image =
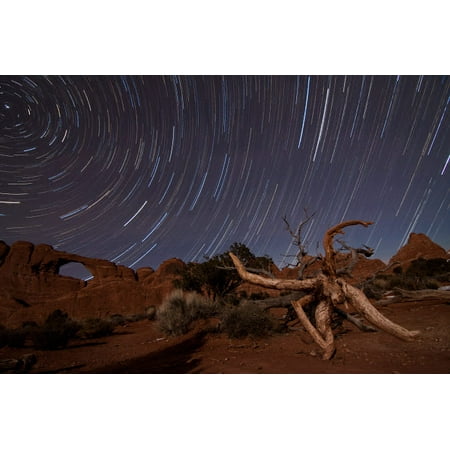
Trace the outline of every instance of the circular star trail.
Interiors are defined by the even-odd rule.
[[[443,76],[148,76],[142,77],[88,76],[0,76],[0,238],[9,243],[19,240],[50,244],[59,249],[83,255],[108,259],[131,267],[156,266],[172,256],[191,261],[222,252],[236,241],[245,243],[255,254],[268,254],[281,266],[289,261],[291,239],[281,218],[286,215],[293,227],[308,214],[316,213],[303,232],[311,253],[315,253],[325,230],[340,221],[354,219],[375,221],[371,228],[347,232],[346,241],[357,246],[364,244],[376,248],[375,256],[386,260],[405,242],[411,232],[422,232],[447,249],[450,245],[449,218],[450,78]]]

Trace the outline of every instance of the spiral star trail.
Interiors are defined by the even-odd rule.
[[[450,78],[446,76],[28,76],[0,76],[0,238],[10,244],[18,240],[47,243],[61,250],[109,260],[132,267],[155,266],[174,256],[190,262],[225,251],[234,241],[243,242],[256,254],[269,255],[281,266],[289,263],[290,237],[283,225],[284,214],[294,226],[304,217],[304,209],[315,214],[303,233],[312,254],[326,229],[340,221],[354,219],[375,221],[369,229],[349,229],[345,240],[354,245],[366,244],[376,249],[375,258],[388,259],[407,239],[411,232],[422,232],[447,249],[450,245],[449,221]]]

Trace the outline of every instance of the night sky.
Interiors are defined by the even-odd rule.
[[[450,78],[446,76],[151,76],[140,77],[90,76],[0,76],[0,238],[10,244],[18,240],[49,244],[60,250],[109,260],[135,268],[149,266],[155,268],[167,258],[178,257],[187,262],[223,252],[235,241],[244,243],[257,255],[269,254],[280,267],[291,260],[283,256],[294,252],[282,219],[285,214],[294,227],[304,216],[304,208],[315,215],[304,230],[310,253],[314,255],[326,229],[343,220],[358,219],[376,222],[369,228],[348,229],[345,240],[356,247],[365,244],[377,249],[374,257],[386,260],[405,244],[411,231],[423,233],[445,248],[450,248],[449,180],[450,118]]]

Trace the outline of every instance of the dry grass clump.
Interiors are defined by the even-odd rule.
[[[185,293],[180,288],[171,292],[158,309],[157,314],[158,323],[161,331],[168,335],[181,335],[188,332],[192,323],[197,320],[204,319],[214,316],[217,312],[218,306],[209,300],[197,293],[191,292]]]

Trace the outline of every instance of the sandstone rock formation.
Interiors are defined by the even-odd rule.
[[[57,250],[46,244],[34,245],[30,242],[20,241],[9,246],[0,240],[0,323],[6,326],[17,326],[26,320],[43,321],[48,314],[56,309],[63,309],[73,318],[103,317],[113,314],[141,314],[151,305],[159,304],[172,287],[172,281],[176,275],[173,263],[165,262],[156,272],[149,268],[142,268],[137,272],[127,267],[115,264],[106,260],[85,257]],[[86,281],[59,274],[60,267],[72,262],[81,263],[93,276],[92,280]],[[177,259],[178,266],[183,263]]]
[[[448,253],[444,249],[434,242],[424,234],[411,233],[408,240],[407,244],[399,249],[397,253],[391,258],[388,265],[396,263],[404,268],[405,268],[413,261],[420,258],[426,259],[443,258],[448,258]]]

